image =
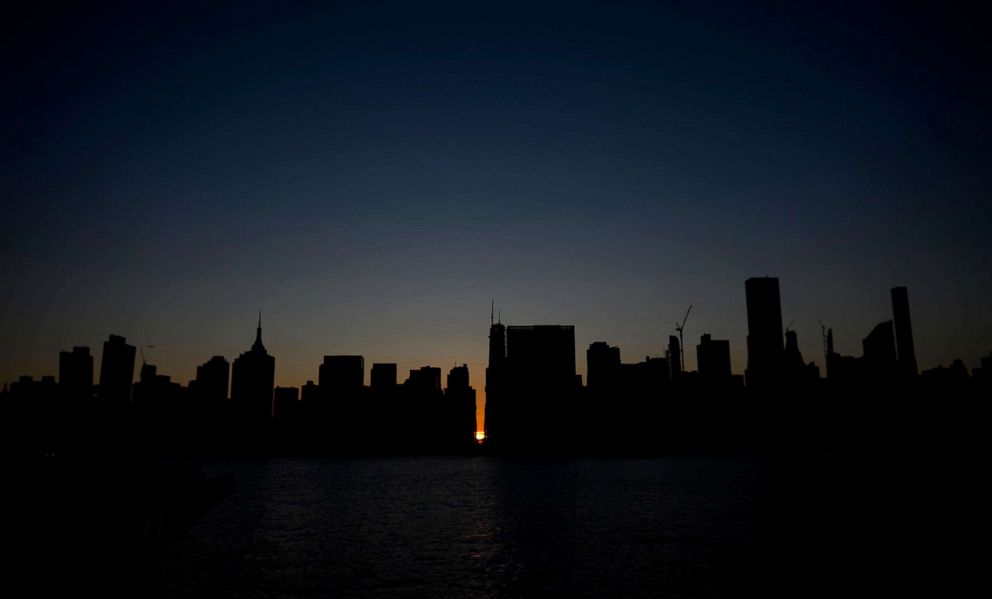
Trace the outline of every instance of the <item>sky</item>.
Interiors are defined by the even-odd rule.
[[[124,335],[162,372],[185,384],[212,354],[232,360],[252,344],[259,309],[278,385],[295,386],[314,378],[324,354],[362,354],[367,362],[397,362],[401,370],[466,363],[482,396],[491,300],[507,324],[571,324],[576,326],[577,367],[585,373],[585,348],[595,340],[619,346],[625,363],[662,354],[676,321],[693,305],[685,331],[690,369],[700,334],[730,340],[735,372],[746,367],[745,278],[779,276],[784,322],[797,332],[804,357],[822,364],[821,324],[832,327],[839,352],[860,356],[862,339],[877,322],[890,319],[889,288],[908,286],[919,364],[926,369],[961,357],[970,368],[992,350],[992,176],[992,51],[975,8],[951,3],[560,3],[212,3],[53,4],[6,17],[2,26],[3,82],[0,91],[0,381],[57,373],[58,352],[81,344],[99,350],[108,333]]]

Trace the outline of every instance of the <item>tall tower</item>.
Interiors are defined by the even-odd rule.
[[[893,287],[891,293],[898,360],[898,367],[902,375],[912,377],[918,375],[918,371],[912,334],[907,287]]]
[[[494,321],[494,305],[491,311],[491,324],[489,336],[489,367],[500,366],[505,361],[506,355],[506,330],[499,320]]]
[[[214,356],[209,360],[196,368],[196,390],[194,394],[199,401],[214,406],[223,406],[228,398],[228,390],[230,370],[230,364],[221,356]]]
[[[93,359],[88,347],[77,347],[73,348],[72,352],[64,351],[60,352],[59,367],[59,387],[64,395],[76,398],[89,396],[92,391],[93,383]]]
[[[484,412],[484,428],[486,441],[491,443],[490,432],[494,428],[492,424],[500,420],[500,405],[505,381],[506,343],[506,328],[500,321],[494,320],[494,303],[491,307],[491,323],[489,335],[489,355],[485,386],[486,400]],[[499,428],[498,423],[495,428]]]
[[[275,358],[268,354],[262,342],[261,315],[259,319],[255,341],[249,351],[243,353],[232,363],[231,396],[232,407],[240,419],[255,423],[269,422],[273,415],[273,402]]]
[[[766,385],[776,381],[780,373],[784,351],[783,344],[783,329],[778,278],[772,277],[748,278],[745,283],[748,327],[747,344],[748,352],[747,385]]]
[[[126,337],[111,334],[105,343],[104,341],[99,383],[101,398],[116,408],[120,408],[127,405],[130,401],[134,370],[136,347],[126,343]]]

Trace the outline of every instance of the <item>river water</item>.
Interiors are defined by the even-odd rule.
[[[766,596],[776,578],[776,559],[766,505],[764,469],[750,458],[697,458],[522,461],[483,457],[475,458],[283,459],[206,463],[207,473],[233,472],[235,488],[193,527],[146,558],[128,579],[128,593],[145,596],[311,597],[334,596],[375,597],[417,596],[430,597],[604,596],[733,597]]]

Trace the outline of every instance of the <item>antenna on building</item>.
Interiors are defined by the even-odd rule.
[[[785,332],[788,333],[791,329],[792,331],[792,326],[794,322],[794,320],[793,318],[785,328]]]
[[[493,318],[494,314],[494,300],[491,300],[491,326],[493,326],[494,322]]]

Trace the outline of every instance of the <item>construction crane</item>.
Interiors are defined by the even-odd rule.
[[[675,327],[679,337],[679,342],[680,346],[679,351],[680,355],[679,358],[681,367],[684,372],[685,368],[685,362],[684,358],[685,352],[684,347],[683,334],[684,326],[688,318],[692,308],[692,305],[690,305],[681,322],[682,323],[677,322]]]

